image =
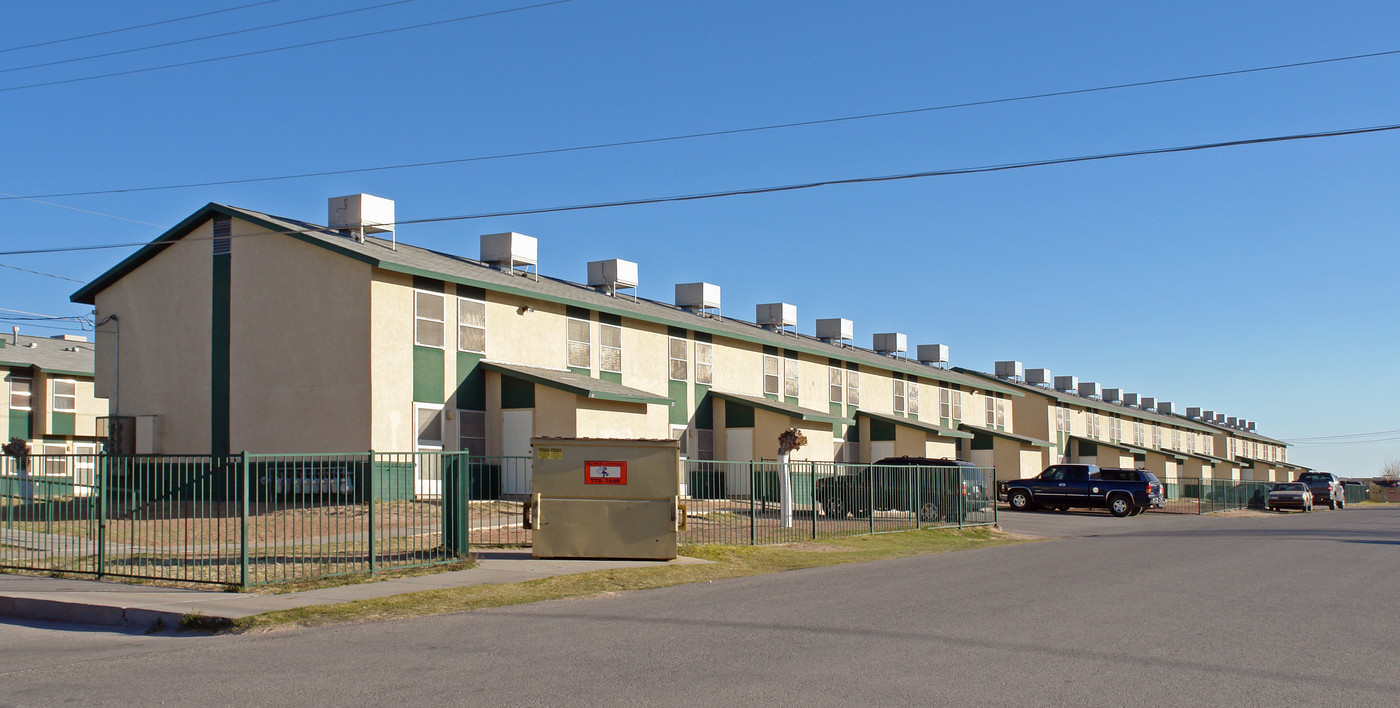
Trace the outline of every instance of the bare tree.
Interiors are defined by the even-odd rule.
[[[1391,458],[1386,460],[1381,469],[1381,476],[1390,479],[1396,479],[1400,478],[1400,460]]]

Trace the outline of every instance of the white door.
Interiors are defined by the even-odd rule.
[[[88,443],[74,443],[74,450],[75,457],[74,464],[74,483],[73,492],[75,496],[91,496],[95,485],[96,465],[96,444]]]
[[[737,428],[725,430],[726,459],[737,462],[745,462],[753,459],[753,428]],[[733,464],[726,466],[726,488],[729,494],[746,495],[750,493],[750,471],[748,465]]]
[[[414,403],[414,410],[416,435],[414,452],[441,452],[443,448],[443,405]],[[417,496],[441,496],[441,458],[437,455],[415,455],[415,492]]]
[[[533,458],[531,446],[531,439],[533,435],[533,410],[504,410],[502,414],[502,447],[504,456],[525,458],[522,464],[503,465],[502,493],[509,495],[526,495],[531,493],[532,466]]]

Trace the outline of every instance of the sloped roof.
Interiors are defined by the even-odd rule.
[[[211,202],[76,292],[69,298],[74,302],[93,304],[98,293],[159,253],[162,249],[186,236],[214,215],[228,215],[357,260],[379,269],[430,278],[587,309],[751,343],[776,347],[917,377],[923,380],[943,382],[1015,396],[1025,395],[1015,387],[908,360],[889,357],[864,348],[828,343],[807,335],[774,332],[746,321],[698,315],[656,300],[612,297],[584,285],[542,275],[535,279],[507,273],[470,258],[424,249],[399,241],[394,248],[389,240],[367,237],[362,244],[327,227]]]
[[[672,401],[668,398],[612,382],[586,376],[568,371],[482,360],[479,365],[483,368],[593,399],[671,405]]]
[[[51,374],[94,377],[94,343],[21,335],[16,337],[5,337],[0,349],[0,366],[15,368],[36,368]]]
[[[941,436],[953,438],[971,439],[973,435],[969,433],[914,419],[862,410],[858,410],[855,415],[863,416],[876,420],[919,430]]]
[[[983,434],[1010,439],[1028,445],[1035,447],[1052,447],[1052,443],[1028,436],[1010,433],[1005,431],[962,423],[959,425],[959,429],[976,434]]]
[[[856,420],[838,415],[833,415],[827,412],[810,409],[787,403],[766,398],[710,389],[709,395],[725,400],[737,402],[802,420],[835,424],[853,424]]]

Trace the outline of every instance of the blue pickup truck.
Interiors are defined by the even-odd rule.
[[[1101,469],[1094,465],[1078,464],[1056,464],[1047,468],[1035,478],[999,482],[998,499],[1008,503],[1013,510],[1023,511],[1041,507],[1063,510],[1070,508],[1106,508],[1116,517],[1135,515],[1149,508],[1162,506],[1164,499],[1163,486],[1153,473],[1142,470],[1112,468]]]

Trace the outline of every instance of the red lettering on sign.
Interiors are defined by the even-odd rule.
[[[626,485],[627,463],[623,461],[585,461],[585,484],[609,484]]]

